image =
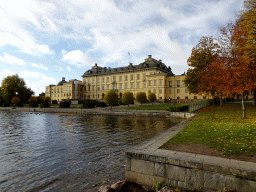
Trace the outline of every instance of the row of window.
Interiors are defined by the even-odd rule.
[[[64,97],[62,96],[66,97],[71,96],[71,93],[66,93],[62,94],[54,94],[54,97]]]
[[[71,87],[65,87],[63,88],[51,89],[52,94],[53,92],[55,93],[59,92],[57,93],[62,92],[64,91],[62,90],[67,91],[71,91]],[[47,87],[46,92],[49,92],[49,88],[48,89]]]

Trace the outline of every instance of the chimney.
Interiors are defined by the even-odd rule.
[[[148,55],[148,58],[152,58],[152,55]]]
[[[62,77],[62,81],[65,81],[65,77]]]
[[[97,63],[95,63],[96,68],[97,67]]]

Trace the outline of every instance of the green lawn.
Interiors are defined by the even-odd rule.
[[[169,107],[174,106],[178,106],[189,105],[187,104],[175,104],[166,103],[162,104],[157,104],[149,105],[145,105],[134,107],[125,108],[125,110],[169,110]]]
[[[250,104],[246,104],[246,112],[247,118],[243,118],[242,115],[241,104],[226,104],[222,107],[216,106],[212,106],[201,109],[196,112],[200,115],[190,123],[180,132],[171,139],[164,145],[168,144],[183,143],[181,144],[192,143],[196,143],[205,145],[220,151],[224,151],[223,155],[227,156],[232,155],[241,155],[252,156],[256,154],[256,107]]]

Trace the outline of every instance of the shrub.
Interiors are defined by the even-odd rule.
[[[57,100],[52,100],[52,104],[57,104],[58,103]]]
[[[29,101],[36,102],[37,100],[37,98],[35,97],[30,97]]]
[[[119,100],[118,98],[118,104],[121,105],[125,105],[120,98]]]
[[[171,112],[181,112],[188,111],[188,105],[183,105],[185,106],[170,107],[169,110]]]
[[[104,97],[104,101],[109,107],[110,105],[112,109],[112,106],[116,106],[117,105],[118,107],[118,95],[115,91],[111,90],[110,90],[108,91],[107,91]]]
[[[97,102],[96,105],[96,107],[108,107],[108,105],[104,102]]]
[[[47,102],[41,102],[40,104],[40,108],[50,108],[50,104]]]
[[[29,103],[29,107],[35,108],[33,107],[38,107],[38,106],[37,102],[33,101],[30,101]]]
[[[44,98],[44,101],[47,102],[51,102],[51,98],[48,96]]]
[[[23,106],[23,104],[20,102],[20,99],[18,97],[13,97],[11,101],[14,104],[15,107],[18,106],[20,107],[20,105],[22,105]],[[21,103],[21,104],[20,104]]]
[[[128,105],[129,108],[129,104],[134,104],[134,100],[133,93],[128,91],[125,91],[122,95],[121,101],[123,102],[121,103]]]
[[[82,108],[95,108],[95,107],[97,103],[97,101],[95,100],[90,100],[88,99],[84,101]]]
[[[83,104],[83,100],[78,100],[78,104]]]
[[[156,96],[154,92],[152,92],[148,94],[148,98],[149,102],[152,102],[150,103],[154,104],[152,103],[156,101]]]
[[[146,103],[147,101],[146,93],[144,92],[138,92],[136,95],[136,101],[141,103],[142,106],[142,103]]]
[[[5,107],[9,107],[9,104],[5,102],[4,102],[2,106]]]
[[[59,108],[70,108],[70,106],[71,102],[69,101],[70,102],[66,101],[62,101],[64,102],[60,102]]]

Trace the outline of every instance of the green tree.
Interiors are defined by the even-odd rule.
[[[156,101],[156,97],[155,93],[152,92],[148,94],[148,99],[151,103],[152,101],[152,106],[154,101],[155,102]]]
[[[208,68],[213,61],[219,56],[219,45],[215,42],[213,37],[205,36],[203,36],[200,40],[198,44],[192,50],[192,51],[191,55],[188,60],[188,65],[193,68],[188,69],[186,77],[184,81],[185,85],[187,86],[190,93],[198,94],[199,93],[208,93],[212,94],[213,97],[215,90],[210,90],[209,92],[208,87],[209,87],[208,82],[205,82],[201,80],[204,75],[204,72],[208,70]]]
[[[135,98],[137,102],[140,102],[142,106],[142,103],[146,103],[147,101],[146,93],[144,92],[139,92],[136,94],[136,98]]]
[[[7,77],[3,79],[1,87],[2,87],[2,93],[4,100],[4,102],[8,104],[9,105],[11,104],[11,100],[14,96],[18,96],[20,98],[21,102],[22,103],[26,102],[27,103],[29,99],[34,93],[31,89],[26,87],[25,81],[16,74],[17,75],[7,76]]]
[[[122,104],[123,103],[127,105],[128,105],[129,108],[129,104],[135,103],[134,102],[134,100],[133,93],[128,91],[125,91],[122,95],[121,102],[122,100]]]
[[[48,96],[47,95],[44,99],[45,102],[50,102],[51,100],[52,99]]]
[[[118,95],[115,91],[111,90],[108,90],[110,91],[107,91],[104,97],[104,101],[109,107],[110,105],[112,110],[112,106],[119,104],[118,103]]]

